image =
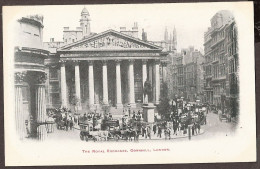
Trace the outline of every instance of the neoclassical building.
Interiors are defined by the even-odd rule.
[[[45,48],[50,51],[50,55],[45,61],[46,71],[48,78],[46,83],[48,96],[47,103],[47,107],[70,107],[75,104],[75,99],[79,109],[85,109],[100,106],[98,105],[108,104],[121,109],[125,104],[135,108],[137,103],[143,103],[143,86],[145,81],[148,80],[152,83],[152,95],[149,100],[159,105],[161,84],[166,74],[166,65],[162,63],[168,53],[164,52],[163,48],[138,38],[138,27],[136,22],[133,28],[128,31],[125,27],[121,27],[119,32],[114,30],[108,30],[97,34],[90,31],[90,15],[86,8],[81,11],[80,27],[70,31],[69,27],[64,27],[63,38],[63,42],[55,42],[53,38],[48,42],[44,43]]]
[[[14,71],[15,83],[15,115],[16,127],[19,138],[32,137],[43,141],[47,135],[46,124],[47,114],[46,109],[51,108],[66,107],[70,108],[75,107],[83,111],[105,105],[109,104],[117,108],[122,108],[124,104],[135,108],[139,102],[141,105],[144,101],[143,86],[145,81],[150,80],[152,87],[152,95],[149,101],[159,105],[160,97],[161,84],[166,77],[166,63],[163,61],[167,54],[163,48],[138,38],[138,30],[137,23],[134,23],[134,27],[129,31],[123,27],[120,28],[120,32],[113,30],[109,30],[97,34],[90,31],[90,20],[88,11],[84,8],[81,13],[80,26],[74,31],[65,26],[63,34],[65,39],[61,42],[55,42],[53,38],[48,42],[43,43],[43,17],[38,15],[23,17],[17,20],[15,30],[15,48],[14,53],[15,67]]]

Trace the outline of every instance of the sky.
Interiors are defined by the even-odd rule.
[[[177,33],[177,50],[180,51],[182,47],[183,49],[193,45],[196,49],[203,49],[204,33],[210,25],[210,20],[215,13],[223,9],[223,5],[218,5],[219,3],[212,8],[212,3],[200,3],[200,5],[190,3],[186,4],[178,3],[180,4],[140,4],[94,5],[67,5],[45,6],[22,6],[19,8],[15,8],[16,13],[15,17],[20,17],[28,15],[39,14],[44,15],[44,20],[43,41],[45,42],[53,38],[57,41],[62,41],[63,33],[63,27],[70,27],[70,29],[75,29],[80,26],[79,20],[82,9],[86,7],[90,14],[91,22],[91,32],[99,33],[111,29],[118,31],[120,27],[125,27],[130,30],[133,26],[135,21],[138,23],[139,33],[139,38],[141,38],[141,33],[143,28],[147,33],[148,39],[150,41],[159,41],[164,39],[164,33],[166,26],[170,34],[175,26]]]

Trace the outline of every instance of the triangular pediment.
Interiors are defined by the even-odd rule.
[[[92,36],[76,42],[70,44],[62,47],[57,50],[62,51],[76,51],[107,50],[162,50],[162,48],[153,44],[145,42],[141,40],[121,33],[113,30],[108,30],[108,31]]]

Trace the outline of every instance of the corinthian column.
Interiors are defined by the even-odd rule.
[[[133,106],[135,109],[136,105],[135,102],[135,98],[134,83],[134,60],[129,60],[129,87],[128,85],[129,89],[129,102],[132,108]]]
[[[80,77],[79,64],[77,60],[75,63],[75,91],[78,103],[77,104],[78,111],[79,110],[83,109],[81,107],[81,96],[80,81]]]
[[[67,90],[66,77],[65,62],[61,62],[61,66],[60,70],[61,74],[61,97],[62,105],[63,107],[67,107]]]
[[[22,82],[24,81],[26,74],[23,72],[16,72],[15,75],[15,117],[16,131],[20,140],[24,139],[26,135],[26,130],[24,114],[23,109],[23,105],[22,88]]]
[[[120,60],[117,60],[116,63],[116,93],[117,97],[116,101],[117,99],[117,105],[116,103],[117,108],[121,108],[123,107],[122,102],[121,87],[121,75],[120,64]]]
[[[142,60],[142,75],[143,89],[144,92],[144,85],[146,80],[148,80],[147,77],[147,60]],[[148,98],[146,95],[146,98],[143,92],[143,103],[148,103]]]
[[[107,73],[107,61],[105,60],[104,59],[102,68],[103,74],[103,103],[106,105],[108,105],[108,88]]]
[[[45,93],[45,83],[47,78],[47,74],[43,72],[35,72],[33,77],[35,77],[35,81],[36,99],[36,113],[37,131],[37,138],[42,141],[43,140],[45,140],[47,136],[46,124],[45,123],[47,117],[46,112]]]
[[[162,63],[162,70],[163,78],[163,82],[167,82],[167,62],[165,61],[163,62]]]
[[[89,61],[88,64],[89,62],[88,66],[89,70],[89,104],[90,108],[94,106],[94,81],[93,66],[93,61]]]
[[[156,60],[155,63],[155,67],[154,65],[155,69],[155,104],[159,104],[160,96],[160,75],[159,68],[160,60]]]

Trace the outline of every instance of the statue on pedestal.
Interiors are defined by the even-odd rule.
[[[143,109],[144,117],[144,121],[148,122],[149,123],[153,123],[154,121],[154,111],[155,107],[153,103],[148,103],[151,101],[152,87],[150,81],[146,80],[144,84],[144,104]]]
[[[144,104],[148,104],[148,103],[151,99],[152,88],[151,85],[150,81],[148,81],[147,78],[144,84]]]

